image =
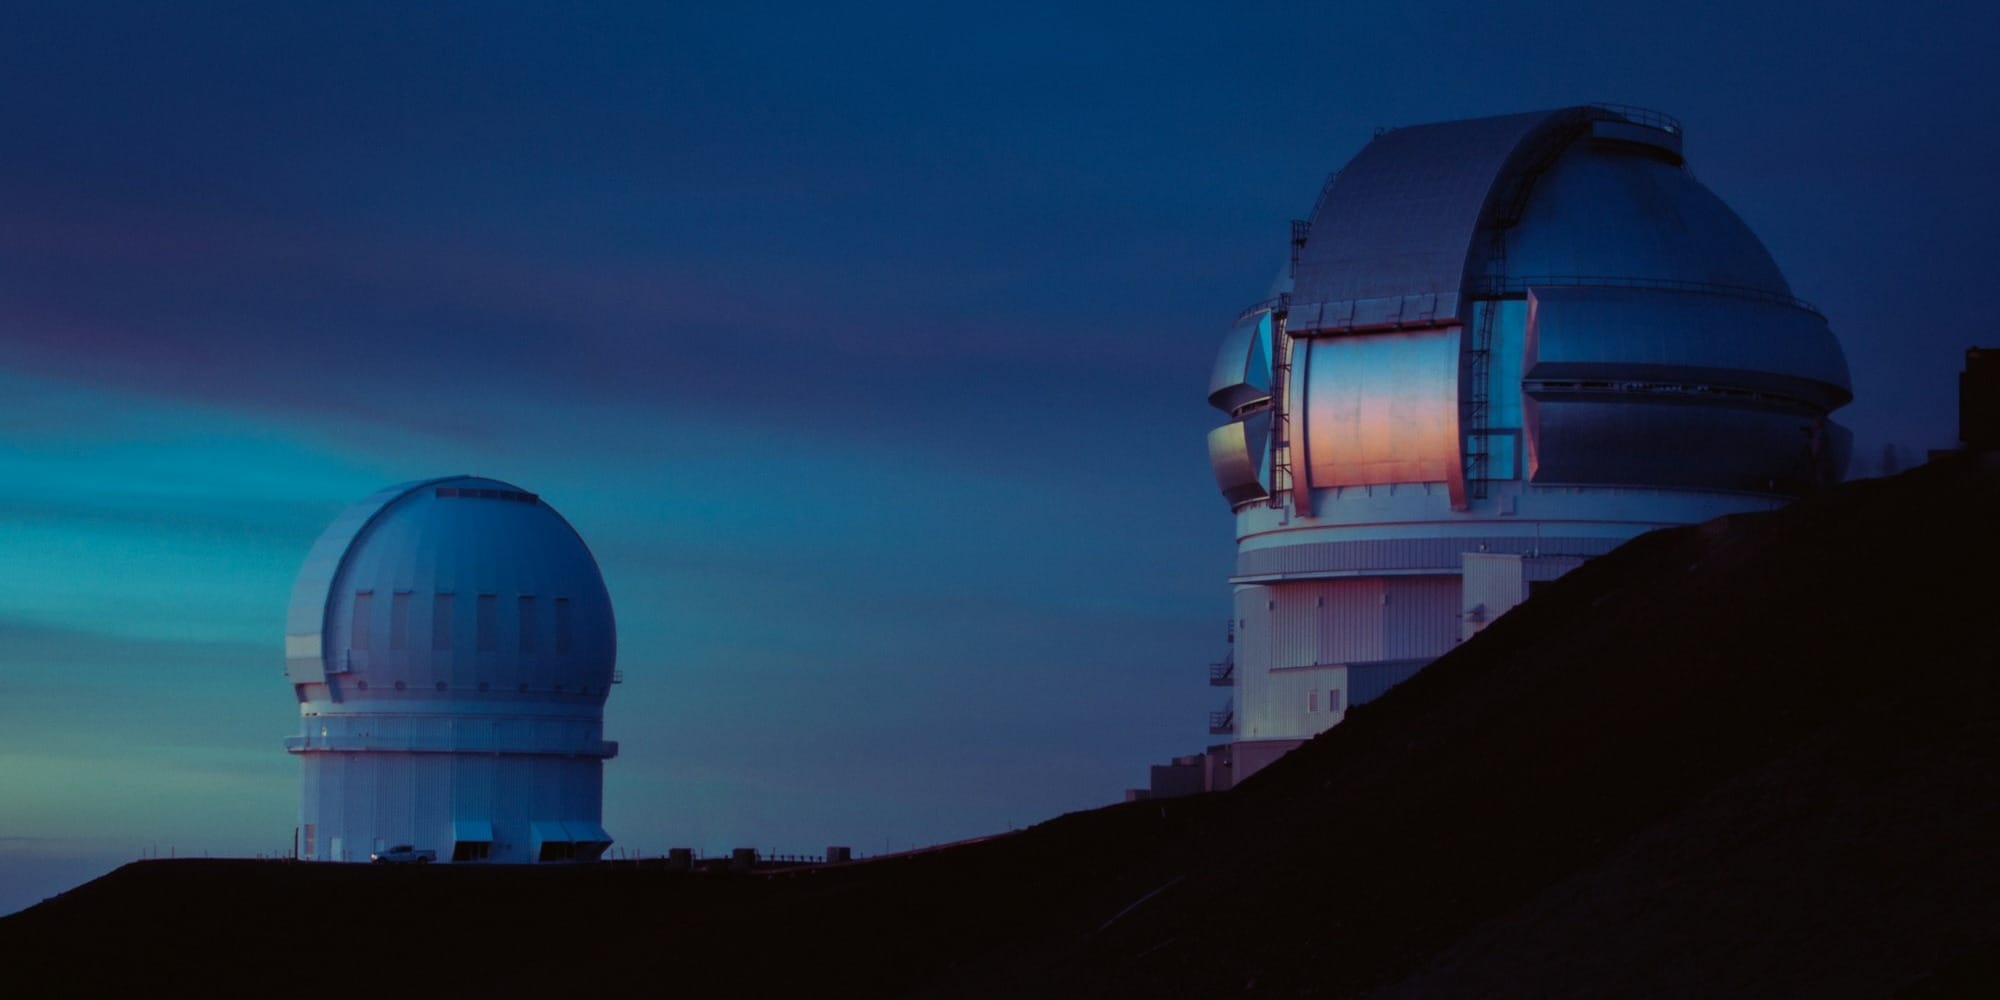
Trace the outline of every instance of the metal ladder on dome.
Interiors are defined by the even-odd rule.
[[[1271,468],[1268,504],[1272,509],[1283,509],[1292,490],[1293,480],[1289,426],[1289,400],[1291,339],[1287,331],[1284,314],[1273,311],[1273,351],[1270,442]]]
[[[1473,342],[1467,350],[1467,407],[1464,463],[1467,503],[1487,498],[1490,473],[1491,442],[1489,430],[1491,353],[1500,300],[1496,297],[1476,302],[1481,314],[1474,330]],[[1494,230],[1487,268],[1489,282],[1497,282],[1505,277],[1505,230]]]
[[[1270,477],[1268,507],[1282,510],[1293,487],[1292,451],[1290,437],[1289,398],[1292,346],[1288,325],[1290,294],[1284,294],[1272,312],[1272,347],[1270,457]],[[1300,256],[1310,234],[1311,221],[1294,219],[1291,223],[1290,270],[1295,278]],[[1338,172],[1326,178],[1314,207],[1315,216],[1324,203]]]
[[[1520,221],[1534,184],[1590,125],[1597,115],[1589,112],[1543,136],[1485,222],[1489,237],[1482,285],[1472,298],[1482,312],[1467,350],[1464,473],[1467,503],[1488,497],[1491,468],[1491,440],[1489,424],[1491,407],[1491,353],[1498,313],[1506,295],[1507,233]]]
[[[1293,340],[1289,334],[1288,315],[1291,297],[1289,293],[1280,296],[1273,314],[1272,374],[1271,399],[1272,422],[1270,444],[1271,477],[1268,504],[1272,509],[1283,509],[1287,498],[1293,491],[1293,464],[1289,429],[1291,402],[1289,395]],[[1307,219],[1292,219],[1290,230],[1291,243],[1289,268],[1295,282],[1301,256],[1311,234],[1312,221],[1319,218],[1341,174],[1339,169],[1326,174]]]

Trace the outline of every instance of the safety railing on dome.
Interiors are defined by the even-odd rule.
[[[1634,124],[1658,129],[1677,135],[1682,134],[1683,129],[1679,120],[1667,114],[1650,109],[1632,105],[1609,103],[1593,103],[1590,107],[1612,113]]]
[[[1209,713],[1209,734],[1214,735],[1226,735],[1234,732],[1234,717],[1233,703],[1221,710]]]
[[[1824,316],[1819,309],[1805,300],[1786,294],[1750,287],[1677,279],[1621,276],[1565,275],[1535,275],[1483,280],[1479,285],[1474,297],[1485,298],[1521,297],[1532,287],[1583,287],[1659,289],[1725,296],[1791,307]]]
[[[1234,686],[1234,669],[1233,654],[1222,661],[1211,663],[1209,667],[1209,682],[1211,686]]]

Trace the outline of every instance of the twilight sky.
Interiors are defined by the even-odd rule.
[[[883,850],[995,832],[1114,800],[1153,763],[1207,744],[1205,663],[1222,655],[1232,525],[1205,469],[1206,369],[1221,333],[1283,262],[1287,225],[1375,128],[1600,100],[1654,106],[1684,120],[1691,168],[1744,217],[1844,343],[1856,381],[1857,473],[1873,473],[1888,442],[1914,451],[1954,441],[1954,372],[1981,332],[2000,147],[1999,14],[1969,3],[1058,4],[702,5],[9,3],[0,21],[0,502],[0,914],[147,852],[250,854],[289,851],[296,808],[295,703],[282,674],[283,607],[305,551],[338,509],[388,483],[466,471],[542,493],[597,553],[618,610],[625,679],[607,707],[606,825],[627,849]]]

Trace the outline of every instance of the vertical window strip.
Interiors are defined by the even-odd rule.
[[[453,642],[453,624],[452,619],[453,593],[439,593],[434,595],[434,604],[432,626],[432,651],[451,651]]]
[[[477,651],[482,652],[497,652],[498,625],[497,618],[497,596],[492,594],[479,594],[477,600]]]
[[[403,591],[392,594],[392,610],[390,638],[390,649],[395,650],[404,650],[407,646],[407,636],[410,605],[412,596],[409,592]]]
[[[519,650],[524,653],[535,653],[538,647],[538,639],[535,598],[529,595],[523,595],[518,598],[519,620]]]
[[[355,594],[350,635],[350,649],[365,650],[370,646],[370,621],[372,606],[372,591],[360,591]]]
[[[568,598],[558,597],[555,602],[556,653],[564,656],[571,652],[572,633],[571,628],[571,606]]]

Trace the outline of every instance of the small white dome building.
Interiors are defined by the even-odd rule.
[[[602,738],[603,705],[616,675],[616,633],[609,595],[591,552],[567,521],[534,494],[495,479],[452,477],[393,486],[349,507],[321,534],[300,571],[289,608],[286,640],[287,672],[300,704],[302,731],[285,743],[303,764],[298,854],[306,860],[363,861],[376,851],[403,844],[435,852],[439,861],[539,862],[597,859],[613,839],[601,826],[602,765],[618,748]]]

